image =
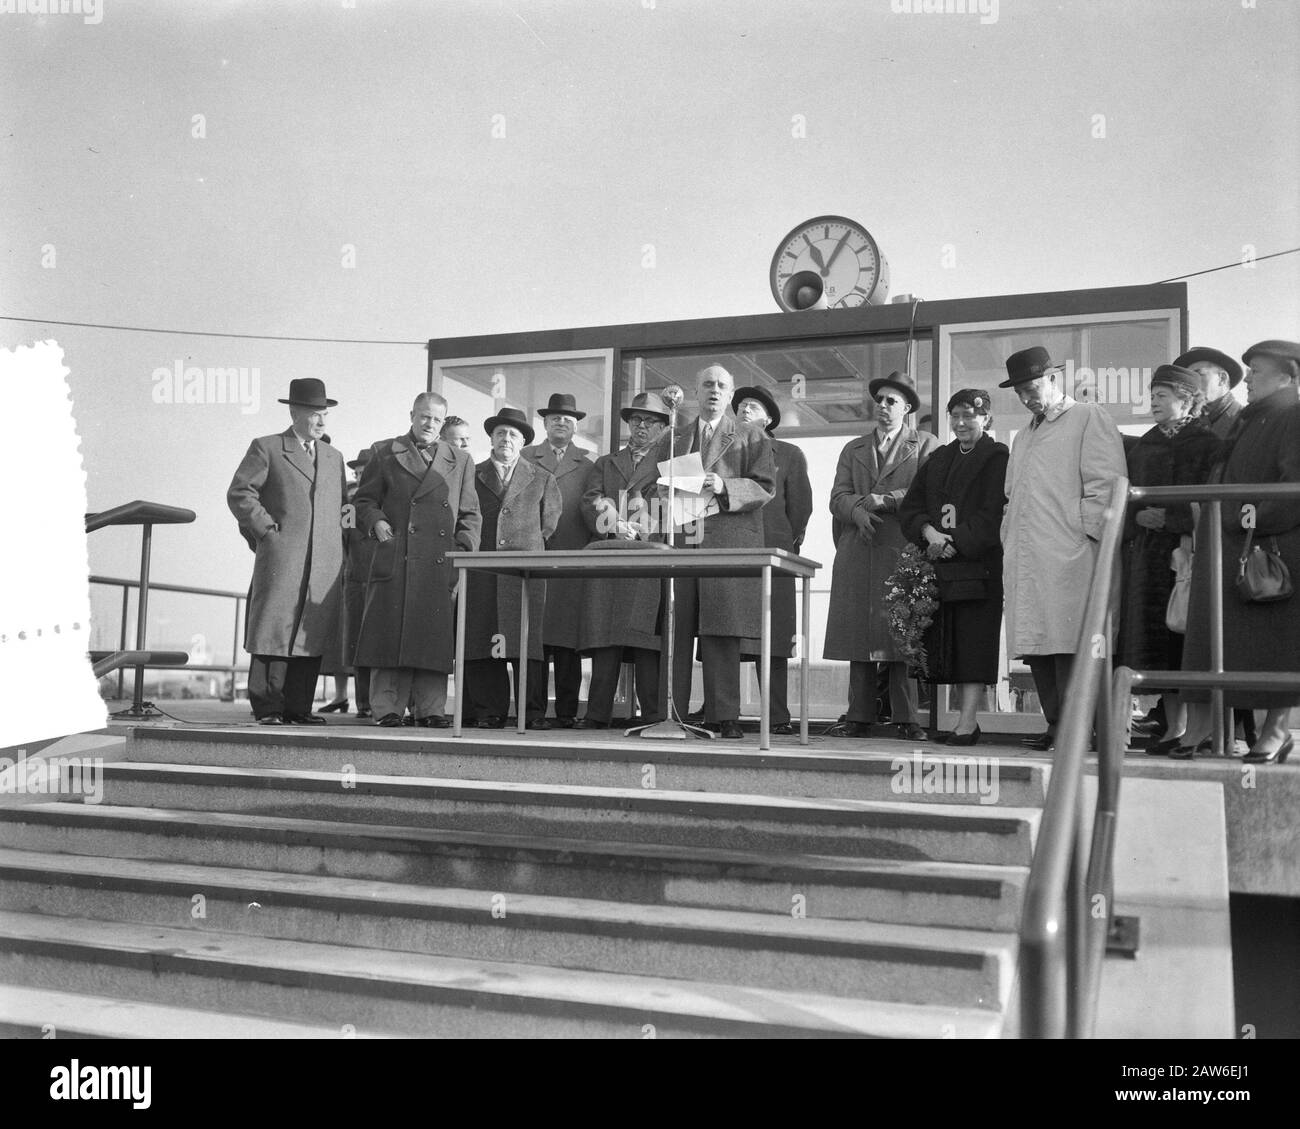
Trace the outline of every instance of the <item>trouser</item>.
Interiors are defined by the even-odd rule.
[[[698,637],[702,661],[704,685],[704,720],[708,723],[740,720],[740,637],[698,634],[698,580],[692,577],[682,577],[675,581],[675,635],[672,680],[676,711],[681,719],[688,714],[693,671],[694,639]]]
[[[617,645],[591,651],[592,673],[588,689],[586,719],[609,723],[625,648]],[[635,687],[642,722],[649,723],[659,717],[660,652],[642,648],[627,648],[632,651],[635,676]]]
[[[1068,684],[1072,669],[1074,654],[1059,654],[1023,656],[1030,669],[1049,733],[1055,734],[1060,718],[1062,696]]]
[[[555,714],[557,719],[576,718],[579,702],[582,675],[581,658],[577,651],[569,648],[547,646],[545,650],[547,661],[553,665],[555,693]]]
[[[370,709],[371,705],[370,699],[371,667],[356,666],[355,671],[356,695],[357,706],[359,710]]]
[[[488,717],[504,717],[508,715],[512,682],[518,711],[519,671],[519,659],[477,659],[466,661],[466,714],[480,721]],[[545,661],[529,660],[528,673],[528,698],[526,706],[525,721],[545,718],[547,705],[546,666]],[[507,661],[511,672],[507,674]]]
[[[849,672],[849,702],[845,720],[860,723],[871,723],[877,721],[877,663],[869,661],[851,661]],[[908,677],[906,662],[890,662],[883,664],[888,670],[890,707],[890,721],[896,724],[917,723],[918,718],[914,681]]]
[[[375,716],[381,719],[388,714],[404,714],[408,703],[412,703],[416,719],[444,716],[446,711],[448,677],[445,672],[410,668],[376,668],[371,672],[370,699]]]
[[[788,705],[788,658],[773,656],[770,660],[770,693],[769,720],[771,724],[788,724],[792,720]],[[762,669],[761,659],[755,659],[754,668],[761,692]]]
[[[311,712],[322,656],[306,657],[251,655],[248,683],[249,700],[254,716],[259,719],[276,714],[288,717],[308,716]]]

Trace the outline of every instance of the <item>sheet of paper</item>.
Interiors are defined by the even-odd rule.
[[[674,491],[690,495],[700,495],[704,493],[704,481],[705,473],[700,452],[692,452],[658,464],[660,475],[659,484],[665,486],[669,485],[669,473],[672,469]]]
[[[711,515],[720,512],[720,507],[714,494],[710,492],[705,494],[674,494],[673,514],[674,527],[679,529]]]

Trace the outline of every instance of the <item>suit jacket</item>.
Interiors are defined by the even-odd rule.
[[[244,645],[250,654],[284,657],[322,657],[336,638],[341,607],[343,552],[342,515],[346,478],[343,455],[322,440],[315,441],[315,462],[309,458],[291,427],[284,432],[254,439],[238,467],[227,491],[227,503],[256,556],[249,592]]]
[[[372,458],[366,463],[354,501],[359,529],[373,540],[365,584],[364,608],[355,655],[357,664],[377,668],[414,668],[450,673],[454,665],[454,570],[445,557],[449,551],[477,551],[482,520],[474,480],[474,464],[467,453],[439,440],[430,447],[431,462],[426,464],[409,433],[392,440],[374,444]],[[381,544],[372,539],[374,527],[387,520],[395,536]]]
[[[475,484],[483,518],[481,551],[542,551],[558,525],[562,510],[562,498],[556,480],[548,471],[521,457],[516,464],[509,484],[503,492],[491,458],[476,465]],[[515,577],[469,574],[465,655],[467,659],[518,658],[522,604],[520,580]],[[527,658],[539,660],[544,657],[542,627],[544,623],[547,581],[532,579],[529,583],[530,621]]]
[[[586,452],[575,444],[570,443],[562,460],[557,460],[549,442],[543,442],[523,449],[520,457],[552,473],[560,492],[562,510],[554,532],[546,541],[547,550],[570,550],[583,548],[589,540],[587,527],[582,510],[582,498],[593,462]],[[584,582],[580,580],[548,580],[547,611],[543,629],[544,645],[575,649],[577,645],[577,618],[571,610],[582,597]]]

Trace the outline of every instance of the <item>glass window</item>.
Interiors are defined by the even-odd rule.
[[[448,413],[465,419],[471,424],[471,453],[477,462],[488,456],[490,444],[482,423],[507,406],[525,411],[540,440],[544,431],[543,420],[536,413],[547,406],[552,393],[572,394],[579,410],[587,414],[576,427],[574,442],[596,455],[607,452],[607,409],[612,393],[612,350],[435,360],[432,387],[448,400]]]
[[[687,410],[692,406],[696,373],[707,364],[719,363],[731,373],[737,386],[760,386],[773,396],[781,412],[780,435],[785,438],[825,435],[859,435],[873,415],[867,387],[871,379],[908,369],[906,336],[869,338],[837,342],[793,342],[751,347],[630,354],[623,354],[620,407],[627,406],[639,391],[656,391],[674,383],[685,389]],[[928,336],[913,341],[911,371],[923,402],[922,415],[930,410],[932,343]]]

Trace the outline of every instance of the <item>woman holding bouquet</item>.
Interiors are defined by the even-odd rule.
[[[930,683],[958,685],[959,719],[944,743],[951,745],[973,746],[980,738],[977,714],[985,685],[997,682],[1002,603],[1002,550],[1000,533],[1009,449],[984,434],[991,423],[991,400],[985,391],[965,388],[955,393],[946,404],[953,441],[935,451],[921,466],[898,510],[904,536],[922,548],[936,570],[940,606],[925,637]]]

